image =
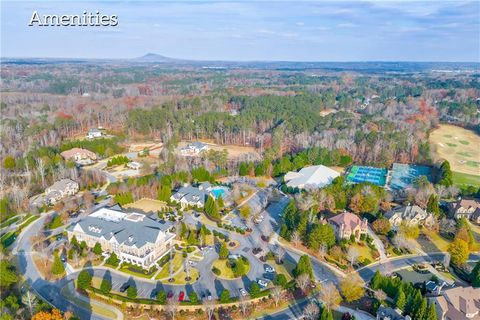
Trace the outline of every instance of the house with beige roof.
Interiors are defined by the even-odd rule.
[[[397,230],[400,226],[403,223],[409,226],[415,226],[420,225],[430,227],[434,225],[435,221],[433,214],[429,213],[425,210],[420,207],[416,205],[408,205],[406,206],[398,207],[391,210],[385,214],[385,218],[389,220],[393,230]]]
[[[79,190],[79,184],[71,179],[63,179],[56,182],[49,187],[45,189],[45,195],[42,200],[49,205],[52,205],[56,203],[60,200],[69,196],[75,195]]]
[[[455,202],[449,203],[449,210],[450,214],[453,218],[458,219],[464,218],[477,222],[475,223],[480,223],[480,201],[477,199],[461,199]]]
[[[355,239],[359,240],[362,234],[367,234],[368,224],[367,219],[362,219],[358,216],[352,213],[346,211],[328,219],[328,223],[333,227],[337,240],[345,239],[349,239],[354,234]]]
[[[435,304],[438,320],[480,320],[480,288],[466,287],[457,287],[451,289],[445,290],[442,295],[432,298],[432,300]]]
[[[65,160],[70,160],[74,162],[78,165],[89,165],[94,163],[97,161],[97,157],[95,153],[89,150],[80,148],[73,148],[69,150],[67,150],[62,152],[61,155]]]

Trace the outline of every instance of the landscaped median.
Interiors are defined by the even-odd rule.
[[[235,279],[241,277],[245,275],[249,272],[250,268],[250,264],[247,258],[241,256],[233,258],[225,259],[218,259],[214,261],[212,267],[212,271],[217,277],[227,279]]]

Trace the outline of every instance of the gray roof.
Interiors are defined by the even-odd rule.
[[[160,221],[142,214],[135,214],[142,216],[143,219],[134,220],[124,219],[117,221],[111,221],[96,217],[88,216],[68,228],[69,231],[72,231],[74,227],[78,224],[86,234],[99,238],[103,236],[106,240],[110,240],[113,237],[121,244],[132,246],[134,245],[139,249],[147,243],[155,243],[160,232],[167,232],[172,225],[170,222]]]
[[[188,145],[199,149],[200,149],[205,147],[206,145],[206,144],[201,142],[195,141],[197,142],[193,142]]]
[[[198,202],[199,201],[203,204],[204,204],[207,197],[210,193],[207,191],[191,186],[186,186],[188,187],[183,187],[178,190],[179,191],[172,196],[177,200],[179,200],[183,198],[190,203]]]
[[[63,190],[62,191],[66,189],[68,185],[74,184],[76,185],[78,184],[74,181],[70,179],[63,179],[56,182],[51,186],[48,188],[50,191],[61,190]]]
[[[389,219],[395,214],[399,214],[403,220],[408,220],[416,217],[419,215],[426,214],[424,209],[423,209],[416,205],[408,205],[408,206],[396,208],[392,210],[385,213],[385,217]]]

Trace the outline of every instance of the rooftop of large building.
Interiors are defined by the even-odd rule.
[[[148,243],[156,243],[160,235],[171,236],[168,232],[172,225],[170,222],[162,221],[140,213],[128,213],[110,208],[101,208],[90,215],[82,219],[68,229],[70,231],[79,231],[94,237],[103,238],[107,240],[115,239],[117,243],[140,248]]]

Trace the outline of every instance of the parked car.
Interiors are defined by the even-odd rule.
[[[184,301],[185,297],[185,292],[183,291],[181,291],[178,298],[178,301]]]
[[[258,283],[260,287],[264,288],[268,286],[268,281],[265,279],[260,279],[256,282]]]
[[[122,293],[124,293],[130,286],[130,284],[126,283],[125,283],[120,287],[119,291]]]
[[[174,295],[173,291],[170,290],[167,295],[167,298],[170,299],[174,297]]]
[[[208,289],[207,292],[207,300],[211,301],[212,300],[212,296],[210,291]]]
[[[264,270],[269,273],[274,273],[275,271],[275,269],[271,266],[267,264],[264,265]]]
[[[247,291],[245,289],[241,288],[239,288],[239,291],[241,295],[242,296],[244,297],[248,295]]]

